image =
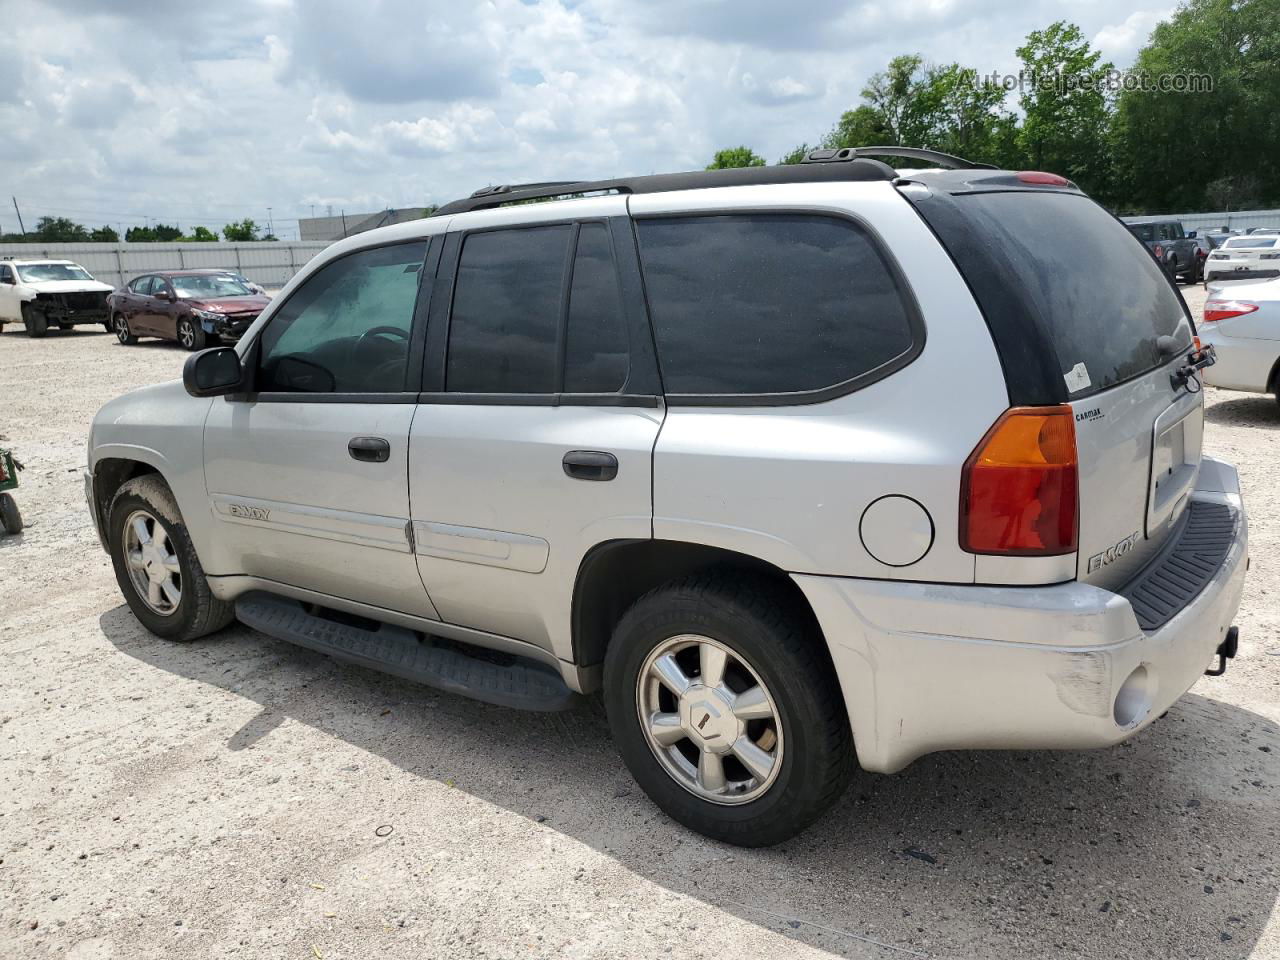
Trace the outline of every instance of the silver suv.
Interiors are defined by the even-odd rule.
[[[662,809],[691,828],[738,845],[775,844],[808,825],[838,797],[853,767],[893,773],[927,752],[961,748],[1072,748],[1114,745],[1159,717],[1211,664],[1231,656],[1248,548],[1236,470],[1201,454],[1203,407],[1196,369],[1205,363],[1183,300],[1138,240],[1070,182],[1049,174],[991,170],[917,150],[947,168],[894,171],[870,151],[818,151],[801,165],[488,189],[421,220],[364,233],[333,245],[292,280],[236,345],[193,354],[181,382],[148,387],[107,404],[92,425],[86,495],[126,600],[144,626],[167,640],[192,640],[233,621],[329,655],[493,703],[550,711],[600,692],[619,751],[636,779]]]

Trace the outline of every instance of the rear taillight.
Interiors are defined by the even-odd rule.
[[[1260,308],[1258,304],[1242,300],[1228,299],[1212,299],[1205,302],[1204,309],[1204,323],[1215,322],[1255,312]]]
[[[1000,417],[965,463],[962,474],[960,533],[961,548],[971,553],[1028,556],[1049,556],[1075,552],[1077,545],[1078,474],[1073,411],[1069,405],[1012,408]]]

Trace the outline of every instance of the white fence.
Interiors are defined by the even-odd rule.
[[[117,286],[144,272],[196,268],[215,268],[232,270],[265,287],[278,288],[285,283],[313,257],[331,244],[325,242],[269,242],[150,243],[0,243],[0,257],[64,259],[78,262],[100,281]]]
[[[1266,227],[1280,229],[1280,210],[1255,210],[1251,211],[1195,213],[1173,214],[1168,215],[1169,219],[1179,220],[1185,229],[1201,232],[1216,231],[1225,228],[1232,230],[1246,230],[1252,227]]]

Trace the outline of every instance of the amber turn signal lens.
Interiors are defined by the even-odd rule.
[[[966,461],[962,472],[960,541],[963,549],[972,553],[1025,556],[1048,556],[1074,552],[1077,546],[1078,469],[1073,410],[1067,405],[1048,407],[1023,407],[1006,410]]]

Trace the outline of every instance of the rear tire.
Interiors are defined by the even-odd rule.
[[[108,545],[119,588],[134,615],[149,631],[166,640],[190,641],[222,629],[234,619],[233,606],[213,596],[173,495],[159,474],[148,474],[123,483],[110,505],[108,527]]]
[[[784,841],[806,828],[836,801],[847,783],[854,757],[848,719],[824,641],[809,611],[771,581],[738,575],[706,574],[681,579],[657,588],[638,600],[619,621],[604,660],[604,700],[613,737],[630,772],[653,801],[674,820],[710,837],[741,846],[765,846]],[[675,697],[671,676],[689,681],[684,696]],[[707,685],[702,678],[718,672],[724,680]]]
[[[42,338],[46,336],[48,329],[48,320],[43,310],[37,310],[29,304],[24,303],[21,308],[24,325],[28,336],[34,338]]]
[[[137,343],[138,338],[130,332],[127,319],[123,314],[116,314],[112,320],[112,328],[116,335],[117,339],[121,345],[133,345]]]
[[[8,535],[16,535],[22,531],[24,525],[17,503],[9,493],[0,493],[0,526]]]

